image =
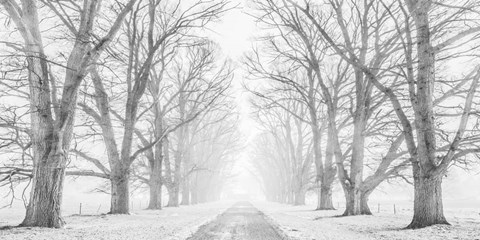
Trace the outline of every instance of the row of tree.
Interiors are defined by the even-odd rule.
[[[168,190],[168,206],[204,202],[218,199],[224,182],[218,180],[227,177],[233,162],[232,156],[238,148],[236,121],[237,117],[232,102],[230,87],[233,76],[230,62],[221,55],[218,46],[200,33],[229,9],[227,1],[196,0],[191,2],[159,0],[102,1],[96,0],[70,1],[0,0],[6,29],[2,47],[1,86],[2,110],[0,127],[2,132],[1,145],[0,187],[9,187],[24,181],[30,181],[31,191],[23,226],[61,227],[65,224],[61,214],[62,194],[66,175],[95,177],[106,180],[108,187],[103,190],[111,195],[110,214],[125,214],[129,212],[130,186],[148,187],[150,195],[149,209],[160,209],[162,205],[162,186]]]
[[[244,60],[251,80],[245,87],[254,95],[255,116],[262,127],[253,154],[253,164],[262,177],[268,199],[303,205],[307,189],[316,189],[318,193],[318,210],[332,209],[332,185],[337,178],[344,192],[346,204],[345,215],[371,214],[368,204],[369,195],[385,180],[400,177],[414,184],[414,217],[408,228],[416,228],[447,223],[443,213],[441,181],[451,166],[472,163],[479,150],[479,97],[477,91],[480,72],[478,53],[480,26],[478,20],[479,1],[385,0],[331,0],[325,1],[259,0],[252,3],[252,15],[266,31]]]

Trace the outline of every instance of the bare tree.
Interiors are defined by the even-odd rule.
[[[129,212],[129,187],[130,167],[136,158],[163,140],[164,134],[159,135],[151,142],[133,152],[134,135],[137,130],[135,126],[139,119],[146,111],[139,111],[141,100],[149,83],[153,69],[157,67],[162,68],[161,61],[155,61],[159,56],[162,60],[164,50],[169,51],[167,43],[188,33],[193,28],[200,28],[217,17],[225,10],[226,2],[222,1],[216,2],[210,2],[198,1],[184,11],[180,11],[178,3],[172,7],[170,4],[152,0],[147,3],[139,2],[126,21],[124,35],[120,36],[120,42],[126,43],[123,49],[116,50],[112,49],[111,58],[126,64],[127,68],[124,75],[126,86],[126,101],[124,101],[124,115],[112,110],[104,84],[105,80],[95,68],[90,69],[95,92],[93,95],[98,112],[84,103],[79,104],[86,113],[95,119],[102,131],[110,166],[111,194],[111,208],[110,213],[117,214],[124,214]],[[114,126],[111,115],[121,121],[123,129],[120,148],[115,137]],[[160,13],[159,8],[171,9],[172,12]],[[155,100],[152,106],[158,101],[158,96],[154,96]]]
[[[189,166],[184,165],[185,170],[187,176],[184,176],[184,181],[190,181],[188,190],[191,199],[190,203],[194,204],[217,200],[220,198],[220,194],[226,181],[230,176],[230,171],[234,164],[238,153],[243,148],[240,144],[240,134],[237,127],[238,116],[235,111],[232,99],[226,94],[221,101],[219,101],[204,114],[190,124],[192,136],[189,144],[191,161]]]
[[[256,1],[256,7],[261,12],[257,21],[276,31],[264,41],[268,44],[267,50],[273,54],[273,58],[277,64],[285,60],[292,67],[284,69],[275,69],[271,70],[263,64],[258,52],[247,60],[250,71],[259,78],[270,79],[278,82],[300,94],[299,99],[308,109],[309,118],[295,115],[305,121],[309,122],[313,136],[313,143],[315,163],[317,175],[316,180],[319,191],[318,193],[317,210],[324,210],[333,209],[331,194],[332,184],[336,174],[336,170],[333,163],[333,150],[332,140],[326,139],[325,159],[323,159],[321,147],[321,124],[323,116],[320,110],[321,101],[327,102],[329,117],[332,124],[328,125],[329,132],[336,131],[332,128],[336,123],[337,108],[339,100],[331,97],[332,92],[328,89],[329,83],[321,71],[320,66],[324,60],[326,51],[316,33],[302,24],[302,20],[287,11],[277,1]],[[339,63],[338,77],[332,84],[331,89],[338,90],[345,84],[345,74],[349,72],[347,68],[340,69],[346,65]],[[290,76],[289,72],[302,72],[302,76],[294,79]],[[327,138],[331,138],[332,134],[327,134]]]
[[[393,1],[373,3],[365,2],[363,9],[373,8],[377,14],[381,11],[383,16],[390,16],[385,20],[391,24],[384,24],[384,32],[389,32],[386,28],[397,35],[395,45],[390,49],[396,49],[391,55],[400,50],[400,64],[389,68],[399,70],[397,77],[384,77],[390,81],[402,77],[408,93],[410,106],[404,107],[401,102],[401,94],[393,89],[378,76],[378,69],[362,62],[361,57],[349,49],[336,42],[321,23],[324,19],[320,18],[321,14],[314,13],[311,6],[302,6],[292,1],[288,1],[301,11],[321,33],[326,42],[334,49],[336,53],[365,75],[368,83],[374,86],[388,97],[395,112],[401,124],[412,165],[415,189],[414,216],[409,228],[419,228],[436,224],[447,223],[443,213],[443,207],[441,193],[441,182],[448,168],[458,157],[475,152],[475,150],[459,146],[463,143],[468,143],[464,136],[471,113],[472,102],[478,82],[478,71],[476,67],[457,84],[446,84],[450,89],[436,99],[435,83],[443,83],[438,79],[440,70],[434,67],[439,64],[447,64],[448,60],[456,59],[470,55],[476,48],[464,42],[475,40],[479,30],[478,23],[473,23],[461,26],[457,25],[456,20],[470,14],[477,14],[475,10],[479,5],[474,1],[463,1],[459,3],[438,3],[427,0],[405,1],[407,8],[403,7],[403,1]],[[444,138],[448,143],[444,148],[437,145],[437,132],[434,108],[436,100],[442,101],[453,93],[463,93],[464,103],[460,116],[458,129],[453,132],[454,138],[450,140]],[[330,2],[335,11],[340,29],[347,29],[345,21],[341,19],[341,4],[335,0]],[[467,82],[471,82],[470,87],[465,91],[460,91]],[[383,48],[389,45],[378,43],[377,47]],[[395,13],[399,15],[401,19],[396,18]],[[370,26],[364,26],[366,32]],[[441,151],[445,155],[438,155]],[[410,110],[413,116],[409,117]],[[463,53],[470,51],[469,55]]]
[[[310,124],[298,117],[308,113],[306,107],[302,102],[294,100],[294,96],[287,94],[277,94],[283,99],[290,99],[290,101],[284,101],[280,103],[264,97],[264,96],[252,102],[255,108],[255,114],[257,122],[262,126],[263,133],[257,138],[259,143],[254,149],[254,153],[253,164],[263,179],[267,198],[286,203],[297,205],[301,205],[305,204],[305,196],[306,192],[311,186],[311,169],[313,162],[313,146],[312,134],[309,130]],[[271,192],[269,188],[274,189]]]
[[[182,199],[187,205],[190,199],[187,197],[188,189],[188,170],[191,165],[188,157],[191,156],[190,149],[190,144],[192,137],[190,122],[197,118],[219,103],[224,97],[225,92],[231,84],[232,76],[232,71],[228,62],[219,61],[219,56],[216,51],[215,46],[208,42],[204,44],[195,44],[184,49],[183,54],[179,54],[172,69],[169,73],[169,77],[172,81],[174,85],[173,95],[175,102],[173,109],[177,122],[181,122],[185,123],[178,127],[175,132],[174,136],[169,137],[170,146],[173,150],[174,162],[166,159],[165,164],[165,184],[169,193],[169,202],[168,206],[178,206],[179,202],[179,189],[182,182],[185,193]],[[176,143],[175,148],[172,143]]]
[[[58,100],[56,95],[52,94],[50,86],[49,61],[45,54],[39,19],[37,1],[30,0],[18,2],[11,0],[1,0],[1,4],[14,23],[24,41],[22,48],[28,63],[28,78],[30,94],[31,132],[33,150],[34,164],[32,189],[25,219],[21,225],[26,226],[55,227],[62,227],[64,223],[61,214],[62,190],[68,153],[72,134],[78,88],[85,75],[90,64],[94,63],[109,44],[118,31],[124,18],[131,9],[135,1],[128,1],[126,5],[120,5],[120,12],[109,29],[102,38],[94,39],[91,33],[102,1],[94,1],[84,0],[82,6],[75,4],[79,19],[74,22],[58,12],[58,16],[66,28],[70,29],[74,37],[74,45],[70,53],[66,66],[62,97]],[[52,10],[57,9],[58,5],[51,4]]]

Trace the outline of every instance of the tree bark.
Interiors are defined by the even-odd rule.
[[[41,163],[36,165],[34,169],[32,191],[24,220],[21,224],[21,226],[33,226],[40,227],[61,228],[65,223],[61,215],[62,192],[64,180],[66,159],[61,149],[53,149],[51,154]]]
[[[335,209],[332,202],[332,188],[331,184],[323,184],[323,182],[320,186],[320,198],[319,205],[316,210],[333,210]]]
[[[32,137],[34,156],[33,184],[25,218],[20,226],[31,226],[60,228],[65,224],[61,216],[61,209],[63,185],[68,153],[73,130],[78,88],[85,75],[85,70],[91,59],[83,57],[89,52],[88,48],[90,36],[87,32],[92,28],[92,24],[84,24],[77,34],[74,46],[69,56],[60,106],[56,106],[55,119],[52,110],[52,103],[51,98],[56,99],[57,96],[52,96],[49,87],[48,66],[43,46],[39,25],[36,1],[22,1],[22,12],[11,13],[12,3],[1,2],[15,21],[24,38],[27,56],[32,132]],[[96,14],[95,6],[83,10],[89,12],[82,17],[82,22],[92,21]]]
[[[361,206],[361,192],[356,189],[357,188],[351,187],[345,187],[344,190],[346,202],[346,208],[343,214],[341,215],[346,216],[362,215]]]
[[[112,174],[111,181],[111,203],[110,214],[129,214],[129,174],[124,172],[122,173]]]
[[[158,165],[159,164],[156,164],[152,173],[151,172],[149,187],[150,190],[149,195],[150,195],[148,209],[161,209],[162,207],[162,187],[161,174],[161,169],[159,170],[157,169]]]
[[[155,146],[155,151],[151,151],[153,159],[150,162],[150,181],[149,185],[150,189],[150,199],[148,209],[162,209],[162,175],[163,153],[163,141],[159,141]],[[156,110],[153,113],[156,114],[155,123],[155,138],[160,138],[163,133],[163,125],[162,123],[163,119],[160,112],[159,110],[158,112],[159,106],[155,105]]]
[[[199,173],[198,172],[194,174],[194,182],[192,179],[191,186],[191,204],[198,204],[199,202],[199,189],[201,188],[202,184],[199,182],[201,178],[199,175]]]
[[[169,199],[167,207],[178,207],[179,205],[179,190],[178,186],[173,186],[173,187],[169,189],[168,193],[169,195]]]
[[[325,165],[320,185],[320,198],[316,210],[333,210],[334,208],[332,201],[332,185],[335,178],[336,172],[336,168],[333,167],[334,148],[333,139],[332,137],[335,131],[330,124],[328,130],[326,149]]]
[[[51,107],[52,104],[50,99],[51,95],[49,85],[48,66],[44,52],[42,40],[39,25],[36,1],[23,1],[21,12],[18,12],[16,4],[9,1],[0,1],[9,15],[15,23],[21,34],[24,39],[28,73],[30,100],[30,111],[32,135],[33,155],[33,180],[29,203],[27,207],[26,215],[20,226],[31,226],[61,228],[65,223],[62,218],[61,211],[62,191],[65,171],[66,159],[66,155],[63,139],[64,131],[59,131],[56,129],[55,122]]]
[[[358,215],[362,215],[361,206],[361,188],[363,181],[363,168],[364,146],[364,141],[365,137],[362,132],[364,131],[365,125],[363,119],[363,113],[360,113],[359,117],[355,119],[354,128],[352,153],[352,157],[350,165],[350,175],[349,179],[341,179],[345,195],[346,201],[346,209],[343,215],[345,216]],[[360,110],[358,111],[362,112],[365,110]]]
[[[372,213],[368,205],[368,199],[371,192],[372,191],[364,191],[362,192],[361,193],[361,197],[360,195],[361,201],[360,199],[361,203],[361,214],[364,215],[372,215]]]
[[[416,97],[413,102],[413,108],[415,112],[415,123],[417,131],[417,149],[416,156],[412,156],[412,168],[414,179],[414,215],[412,221],[407,227],[412,229],[425,227],[437,224],[448,224],[443,214],[442,195],[441,183],[445,171],[438,171],[436,164],[436,144],[435,115],[433,111],[433,95],[435,79],[435,54],[431,42],[431,32],[429,20],[429,12],[432,5],[432,1],[418,1],[408,0],[407,4],[412,15],[416,26],[417,40],[418,63],[417,68]]]
[[[429,176],[420,174],[419,169],[414,167],[417,174],[414,175],[414,215],[412,221],[407,227],[413,229],[421,228],[437,224],[449,224],[443,214],[442,194],[442,190],[441,186],[442,182],[442,175],[438,176]]]

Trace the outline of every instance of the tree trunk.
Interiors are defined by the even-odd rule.
[[[334,181],[336,174],[336,169],[333,165],[334,151],[333,136],[335,129],[333,129],[332,125],[329,125],[328,130],[325,159],[325,165],[321,179],[320,188],[319,201],[317,206],[317,210],[335,210],[332,202],[332,185]]]
[[[306,194],[304,189],[302,188],[298,189],[297,190],[295,193],[295,198],[294,205],[297,206],[301,205],[305,205],[305,194]]]
[[[317,208],[317,210],[333,210],[335,209],[332,202],[332,188],[331,184],[324,184],[322,183],[320,187],[320,194],[319,205]]]
[[[110,214],[129,214],[129,179],[128,174],[118,174],[116,175],[112,175],[111,184],[111,203]]]
[[[169,200],[168,201],[167,207],[178,207],[179,205],[179,190],[178,186],[174,186],[168,189]]]
[[[33,171],[32,186],[29,203],[27,207],[26,215],[21,225],[22,226],[61,228],[65,223],[61,215],[61,207],[63,186],[65,170],[67,159],[69,140],[70,134],[66,134],[62,131],[55,130],[51,107],[49,83],[46,59],[41,46],[33,44],[27,48],[31,55],[27,57],[29,74],[30,102],[32,136],[33,154]],[[67,126],[65,131],[71,130],[71,126]],[[68,125],[72,121],[67,121]],[[68,139],[63,139],[65,135]],[[39,32],[37,32],[39,40]]]
[[[277,202],[281,203],[285,203],[283,204],[287,203],[287,195],[285,191],[286,190],[282,190],[279,195],[279,201]]]
[[[148,209],[162,209],[162,175],[163,147],[162,140],[156,144],[155,149],[155,153],[153,157],[153,161],[150,162],[151,166],[150,181],[149,185],[150,189],[150,199]],[[156,139],[160,137],[160,133],[162,129],[161,121],[156,121],[156,128],[157,134],[155,135]]]
[[[181,205],[189,205],[190,203],[190,189],[189,184],[188,177],[185,177],[184,181],[183,179],[182,194],[182,200],[180,204]]]
[[[287,193],[287,204],[292,204],[293,206],[294,202],[294,196],[293,191],[289,188],[288,192]]]
[[[345,175],[342,180],[341,178],[346,200],[346,209],[343,215],[345,216],[358,215],[362,215],[361,206],[361,188],[363,181],[364,144],[365,140],[365,136],[363,132],[365,128],[365,109],[358,108],[354,120],[354,126],[352,154],[351,158],[350,167],[350,176],[348,180]],[[362,104],[365,102],[361,98],[357,96],[357,101]]]
[[[430,177],[414,177],[414,214],[412,222],[406,227],[413,229],[421,228],[437,224],[449,224],[444,216],[443,212],[442,195],[442,190],[441,185],[442,181],[441,176]]]
[[[149,187],[150,187],[150,197],[148,209],[161,209],[162,207],[162,188],[161,175],[160,177],[158,173],[162,173],[160,172],[155,171],[151,176]]]
[[[191,204],[197,204],[199,203],[198,199],[198,195],[197,191],[193,190],[195,191],[192,191],[191,196]]]
[[[409,1],[408,6],[410,12],[413,17],[416,26],[418,61],[417,67],[416,98],[412,105],[415,112],[415,125],[417,129],[417,141],[416,158],[412,163],[412,167],[414,179],[414,215],[412,221],[407,227],[413,229],[425,227],[437,224],[448,224],[443,214],[442,193],[441,185],[444,172],[438,170],[437,162],[436,143],[435,114],[433,110],[434,84],[436,80],[435,75],[435,52],[432,46],[430,20],[429,12],[433,4],[432,1],[420,1],[416,3]]]
[[[199,202],[198,197],[198,195],[199,189],[202,184],[199,183],[199,178],[198,173],[195,173],[195,181],[192,181],[191,186],[191,204],[197,204]]]
[[[315,190],[317,198],[317,206],[315,210],[320,210],[321,206],[321,190],[320,183],[317,181],[315,184]]]
[[[328,147],[332,148],[328,150],[326,155],[324,172],[321,183],[320,188],[320,199],[319,208],[316,210],[333,210],[335,209],[333,205],[332,196],[332,185],[335,179],[336,173],[336,168],[332,167],[333,157],[333,144],[329,144],[332,145]],[[328,143],[327,146],[329,145]]]
[[[346,216],[362,215],[361,206],[361,195],[360,191],[356,191],[356,189],[352,187],[346,187],[348,188],[344,188],[345,197],[346,201],[346,208],[343,214],[341,215]]]
[[[69,108],[69,104],[62,104],[62,110],[73,110],[71,111],[62,111],[61,115],[55,115],[63,127],[62,131],[56,127],[52,107],[56,103],[51,101],[51,95],[49,84],[47,57],[45,57],[39,25],[36,1],[22,1],[22,12],[16,12],[24,16],[15,16],[12,12],[12,6],[5,2],[1,3],[10,15],[14,19],[23,36],[25,43],[25,52],[27,56],[27,62],[30,99],[30,110],[33,153],[33,173],[31,193],[25,217],[20,226],[62,228],[65,223],[61,215],[61,204],[65,170],[73,122],[74,109]],[[72,89],[73,95],[64,96],[65,100],[71,98],[75,99],[77,89]],[[60,112],[59,106],[55,106],[57,110],[55,114]],[[73,62],[69,58],[68,65]],[[66,78],[65,83],[71,82]]]
[[[29,226],[41,227],[60,228],[64,226],[65,222],[61,215],[62,192],[65,172],[65,164],[66,160],[64,155],[54,150],[52,151],[56,152],[47,158],[45,163],[36,164],[34,171],[32,190],[25,218],[20,226],[28,227]]]
[[[372,215],[372,213],[368,205],[368,199],[371,192],[372,191],[365,191],[361,193],[361,207],[361,214],[364,215]]]

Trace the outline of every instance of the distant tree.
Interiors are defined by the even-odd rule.
[[[176,121],[185,123],[178,127],[169,138],[169,142],[170,146],[173,150],[173,161],[165,162],[165,184],[169,193],[169,201],[168,206],[178,206],[180,189],[181,185],[186,194],[183,197],[184,204],[189,204],[188,175],[188,170],[191,165],[190,157],[194,157],[191,152],[191,141],[193,134],[190,124],[198,118],[213,108],[223,100],[226,92],[230,85],[233,76],[232,71],[228,62],[221,61],[220,57],[214,44],[207,42],[203,44],[192,45],[186,48],[178,55],[173,65],[168,74],[173,86],[174,104],[173,111]]]
[[[264,97],[251,100],[254,107],[255,119],[261,127],[262,133],[258,136],[254,149],[252,163],[256,170],[261,176],[268,199],[290,204],[299,205],[305,204],[305,195],[311,184],[311,178],[313,159],[313,146],[312,134],[309,130],[310,124],[297,117],[307,114],[307,109],[300,101],[283,101],[281,104]],[[282,94],[278,98],[289,99],[294,99],[294,97],[288,94]]]
[[[125,72],[117,72],[113,74],[123,79],[119,82],[126,85],[126,96],[122,94],[118,96],[123,104],[121,110],[124,114],[113,109],[105,86],[107,78],[101,74],[97,67],[91,68],[91,77],[94,89],[93,97],[97,110],[84,103],[79,104],[83,111],[94,119],[101,130],[108,156],[110,172],[109,177],[111,184],[111,214],[125,214],[129,212],[129,182],[132,163],[142,154],[146,152],[162,141],[165,136],[163,132],[157,133],[154,140],[134,151],[133,147],[137,130],[136,124],[157,101],[159,96],[155,96],[154,101],[146,111],[140,111],[141,101],[152,79],[152,73],[157,66],[163,72],[161,64],[164,56],[164,51],[173,51],[167,46],[173,41],[186,34],[193,28],[201,28],[216,18],[225,10],[226,2],[222,1],[216,2],[199,1],[188,7],[185,11],[181,11],[177,5],[152,0],[145,3],[140,1],[126,20],[124,34],[119,37],[119,47],[111,50],[110,55],[103,65],[108,69],[118,67],[118,63],[127,65]],[[120,120],[122,131],[121,145],[117,144],[116,134],[114,128],[114,119]],[[172,12],[163,12],[158,10],[162,8],[167,9]],[[161,172],[161,164],[160,168],[152,167]],[[102,165],[99,169],[108,169]],[[91,159],[88,155],[85,159]]]

